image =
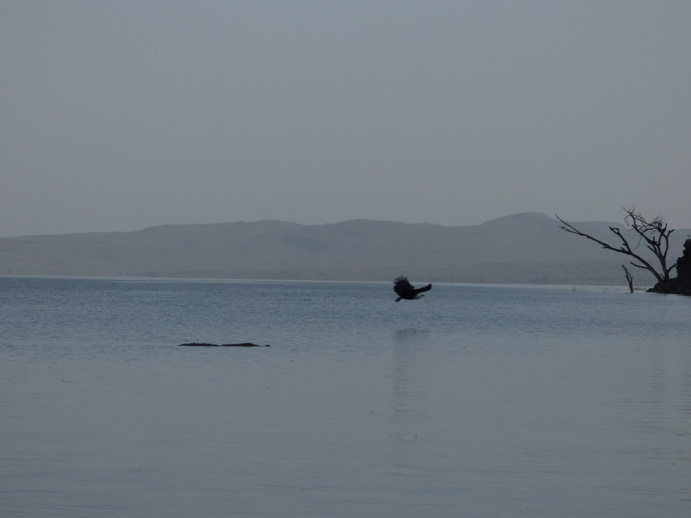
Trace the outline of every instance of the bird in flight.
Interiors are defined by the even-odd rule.
[[[421,293],[431,290],[432,286],[433,285],[429,284],[420,288],[414,288],[405,276],[399,276],[394,281],[394,290],[398,296],[396,303],[403,299],[408,300],[414,300],[422,297]]]

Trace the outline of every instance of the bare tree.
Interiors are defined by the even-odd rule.
[[[634,207],[622,209],[626,212],[625,225],[634,232],[637,242],[632,247],[627,238],[618,227],[609,227],[610,231],[617,237],[619,244],[610,244],[581,231],[568,222],[556,215],[557,219],[561,222],[560,228],[570,233],[587,238],[599,244],[605,249],[624,254],[634,259],[628,262],[633,266],[651,272],[659,283],[666,283],[670,278],[670,273],[677,265],[676,261],[672,265],[667,265],[667,255],[669,248],[669,237],[675,229],[668,229],[668,225],[661,216],[657,216],[651,220],[644,218]],[[659,266],[653,265],[636,251],[641,243],[645,243],[645,247],[653,254]]]

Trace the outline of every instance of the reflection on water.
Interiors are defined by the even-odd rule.
[[[416,461],[419,456],[418,448],[424,434],[423,427],[428,419],[425,413],[430,395],[430,388],[428,382],[428,357],[430,353],[430,332],[422,329],[407,328],[395,330],[394,335],[393,362],[393,391],[391,416],[392,436],[391,448],[393,457],[391,463],[404,474],[408,474],[420,467]]]
[[[415,329],[402,329],[395,332],[393,392],[393,409],[392,414],[396,430],[396,438],[401,439],[408,438],[411,430],[407,429],[411,422],[420,420],[420,413],[424,407],[424,401],[428,396],[426,358],[430,354],[429,347],[430,331]]]

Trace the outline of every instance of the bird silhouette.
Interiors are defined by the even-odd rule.
[[[431,290],[432,286],[433,285],[429,284],[420,288],[415,288],[408,280],[405,276],[399,276],[394,281],[394,290],[398,296],[395,302],[398,302],[403,299],[408,300],[414,300],[422,297],[421,293]]]

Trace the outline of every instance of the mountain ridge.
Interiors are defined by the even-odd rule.
[[[406,223],[357,219],[336,223],[309,225],[273,220],[200,224],[166,224],[129,232],[97,232],[0,238],[0,275],[114,276],[319,279],[350,280],[385,280],[402,272],[452,282],[571,283],[594,284],[620,283],[624,280],[620,265],[628,259],[604,250],[592,242],[569,234],[558,228],[558,221],[541,213],[528,212],[500,217],[477,225],[447,226],[429,223]],[[602,222],[575,222],[578,226],[598,237],[610,239],[609,227],[622,225]],[[673,242],[669,256],[674,259],[681,253],[681,237]]]

